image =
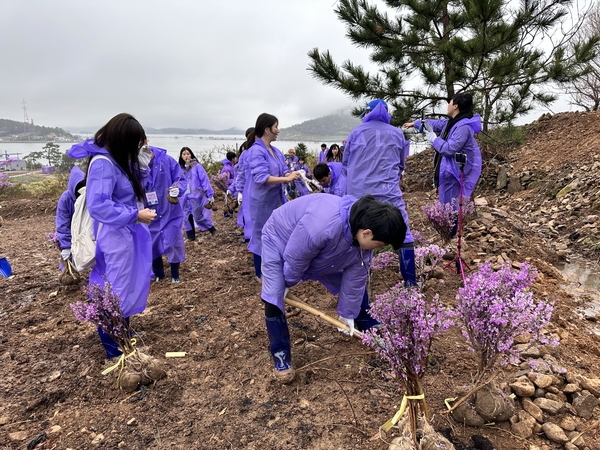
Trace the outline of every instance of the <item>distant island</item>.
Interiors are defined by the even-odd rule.
[[[32,123],[27,123],[4,119],[0,119],[0,142],[75,142],[78,137],[60,128],[53,128],[35,125]]]
[[[360,119],[353,116],[348,112],[340,112],[324,116],[306,121],[280,130],[279,140],[290,141],[313,141],[340,142],[347,137],[354,128],[361,123]],[[76,142],[82,138],[78,135],[91,136],[96,132],[89,127],[75,129],[69,132],[61,128],[52,128],[5,119],[0,119],[0,142]],[[245,131],[234,127],[223,130],[210,130],[202,128],[179,128],[175,127],[159,128],[146,127],[145,130],[148,135],[196,135],[227,136],[244,136]]]

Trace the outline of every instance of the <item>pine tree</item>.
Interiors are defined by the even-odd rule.
[[[381,11],[366,0],[340,0],[335,12],[346,25],[347,35],[355,45],[370,50],[370,59],[380,67],[378,73],[372,74],[348,60],[338,67],[329,51],[321,52],[316,48],[309,52],[309,69],[316,78],[343,91],[354,99],[383,98],[394,106],[393,124],[398,125],[420,114],[420,110],[430,113],[457,93],[465,91],[472,92],[485,129],[494,124],[505,124],[530,111],[537,105],[548,105],[557,99],[548,87],[571,83],[589,70],[587,64],[594,56],[599,39],[597,35],[569,46],[576,28],[565,30],[566,22],[571,15],[572,0],[522,0],[518,2],[503,0],[384,0],[386,11]],[[396,11],[396,17],[390,17],[388,10]]]

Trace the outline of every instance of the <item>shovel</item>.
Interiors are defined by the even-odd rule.
[[[307,304],[303,302],[297,297],[295,295],[288,292],[286,297],[284,299],[284,303],[297,308],[301,309],[310,313],[316,316],[337,327],[346,330],[349,334],[350,330],[348,325],[330,316]],[[359,331],[355,330],[353,335],[362,340],[363,333]]]
[[[6,258],[0,258],[0,275],[1,275],[6,278],[10,277],[12,274],[12,269],[10,264]]]

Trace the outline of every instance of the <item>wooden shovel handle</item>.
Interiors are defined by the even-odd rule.
[[[288,292],[287,297],[284,298],[284,303],[297,308],[301,309],[310,313],[324,320],[337,327],[345,330],[350,332],[348,325],[332,317],[309,305],[305,303],[293,294]],[[362,340],[362,332],[355,330],[353,335]]]

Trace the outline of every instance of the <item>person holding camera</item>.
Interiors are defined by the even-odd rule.
[[[470,93],[463,92],[453,96],[448,105],[447,111],[450,118],[441,120],[425,119],[423,124],[421,120],[405,123],[404,127],[414,127],[418,129],[423,125],[423,130],[429,142],[435,150],[434,163],[434,185],[437,190],[440,202],[444,204],[451,203],[453,198],[458,199],[460,195],[461,171],[463,172],[462,183],[462,189],[463,197],[470,198],[474,190],[481,173],[482,160],[480,149],[473,135],[482,130],[480,115],[473,115],[473,99]],[[438,137],[437,133],[441,133]]]

